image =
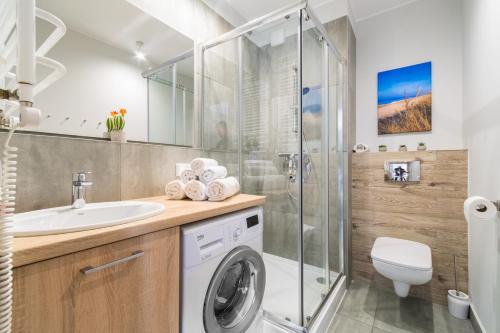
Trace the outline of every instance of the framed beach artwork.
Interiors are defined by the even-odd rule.
[[[378,135],[420,132],[427,132],[432,130],[432,67],[431,62],[428,62],[419,64],[386,71],[378,73]]]

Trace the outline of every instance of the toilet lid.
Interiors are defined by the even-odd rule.
[[[432,269],[432,264],[431,251],[430,247],[424,244],[412,241],[386,237],[378,237],[375,242],[372,249],[371,254],[372,259],[382,261],[391,264],[419,270],[428,270]]]

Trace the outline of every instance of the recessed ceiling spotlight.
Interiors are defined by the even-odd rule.
[[[142,41],[136,41],[136,48],[135,55],[136,59],[141,60],[139,61],[144,61],[145,59],[145,55],[142,51],[142,48],[144,44]]]

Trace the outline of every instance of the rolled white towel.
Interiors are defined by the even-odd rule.
[[[207,184],[212,181],[216,179],[221,179],[226,177],[227,175],[227,171],[226,167],[222,166],[211,166],[207,168],[206,168],[202,175],[201,174],[200,180]]]
[[[240,189],[240,185],[238,181],[235,177],[229,177],[222,179],[217,179],[213,181],[208,184],[207,193],[209,201],[221,201],[234,195],[238,193]]]
[[[202,201],[207,199],[207,188],[205,184],[200,181],[196,180],[191,180],[186,184],[185,188],[185,192],[187,196],[191,199],[195,201]]]
[[[185,198],[186,197],[185,190],[185,184],[180,180],[173,180],[166,185],[165,189],[165,193],[168,198],[168,199],[175,200],[180,200]]]
[[[196,180],[197,178],[194,172],[190,169],[186,169],[182,171],[180,177],[183,183],[186,184],[190,181],[192,180]]]
[[[191,170],[193,170],[196,176],[201,177],[206,168],[213,166],[217,166],[218,164],[217,160],[206,158],[196,158],[191,161]]]
[[[190,169],[190,163],[176,163],[176,177],[180,177],[182,172],[187,169]]]

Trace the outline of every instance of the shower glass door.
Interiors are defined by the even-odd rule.
[[[237,166],[229,174],[239,177],[242,193],[265,195],[264,213],[263,256],[266,268],[266,285],[263,304],[266,319],[295,331],[311,325],[327,297],[343,272],[342,233],[342,127],[342,66],[338,56],[325,37],[326,33],[300,4],[257,22],[251,22],[204,45],[202,52],[202,129],[203,147],[212,157],[215,151],[223,151],[225,156],[237,156]],[[221,145],[221,133],[225,139]]]
[[[327,57],[328,65],[328,115],[329,132],[328,141],[328,159],[329,165],[328,194],[328,258],[330,274],[330,287],[332,289],[344,271],[344,240],[343,236],[344,198],[344,162],[347,157],[347,152],[344,146],[344,141],[343,121],[344,115],[343,108],[344,80],[343,76],[344,72],[342,63],[332,50],[327,45],[328,51]]]
[[[328,213],[328,163],[328,115],[326,102],[327,92],[325,78],[327,67],[324,57],[324,50],[325,44],[321,36],[311,24],[310,21],[303,21],[302,45],[302,165],[303,195],[302,199],[303,245],[303,319],[305,324],[310,321],[321,304],[329,289],[330,281],[328,259],[328,240],[329,236],[327,219]]]
[[[303,325],[308,326],[317,314],[327,296],[343,273],[342,231],[343,183],[342,165],[343,157],[340,143],[342,142],[342,98],[343,88],[342,67],[339,55],[327,39],[325,30],[320,31],[321,26],[311,17],[311,13],[303,10],[302,14],[301,81],[302,85],[301,90],[302,120],[301,126],[302,148],[302,214],[303,242],[302,246],[303,260],[302,270],[303,296]]]
[[[264,260],[266,264],[267,278],[263,308],[266,313],[279,320],[301,325],[300,240],[299,234],[300,218],[299,164],[300,160],[299,109],[299,92],[298,35],[299,17],[297,13],[280,18],[274,22],[254,29],[242,37],[241,48],[241,135],[242,139],[241,156],[242,192],[267,196],[264,208]]]

